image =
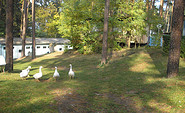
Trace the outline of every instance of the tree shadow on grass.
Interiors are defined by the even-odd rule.
[[[160,72],[160,76],[158,77],[166,77],[166,72],[167,62],[167,58],[165,54],[164,55],[161,49],[157,49],[151,48],[149,49],[147,49],[147,51],[153,61],[152,63],[154,64],[156,69]]]
[[[48,86],[48,90],[53,91],[56,89],[60,89],[62,91],[61,87],[72,88],[72,95],[68,93],[61,95],[56,95],[58,105],[54,107],[63,112],[66,110],[69,112],[77,111],[90,112],[99,112],[103,113],[112,112],[134,112],[138,113],[157,112],[168,112],[170,106],[175,106],[175,103],[171,101],[167,95],[163,91],[163,89],[168,89],[168,86],[162,81],[158,80],[163,74],[165,68],[163,62],[161,65],[160,63],[154,54],[156,53],[149,53],[152,59],[153,60],[144,60],[149,65],[156,65],[152,68],[144,67],[154,71],[159,71],[159,73],[152,73],[144,72],[143,68],[137,69],[140,65],[138,67],[134,67],[138,63],[142,63],[137,61],[138,58],[143,59],[148,59],[144,56],[140,56],[140,51],[130,55],[122,56],[118,56],[119,58],[111,60],[108,64],[103,67],[98,67],[100,59],[100,55],[88,56],[80,55],[76,56],[68,55],[60,55],[54,58],[50,59],[45,59],[38,62],[32,62],[32,65],[42,64],[49,69],[55,65],[60,66],[58,65],[67,66],[72,63],[76,74],[79,75],[78,79],[72,80],[70,81],[67,76],[62,76],[63,78],[60,82],[56,82],[52,83]],[[66,69],[62,68],[62,70],[58,70],[64,75],[66,75],[67,71]],[[126,53],[132,53],[132,50],[128,50]],[[77,106],[80,102],[85,103]],[[163,110],[168,107],[167,111]],[[46,76],[50,76],[49,74]]]
[[[97,67],[98,61],[96,58],[96,63],[91,63],[87,62],[85,63],[78,58],[74,57],[69,59],[71,61],[64,61],[66,60],[60,61],[66,63],[72,61],[76,67],[79,62],[86,65],[86,67],[80,68],[80,72],[78,74],[81,76],[75,80],[79,85],[73,85],[74,93],[77,93],[82,96],[76,96],[77,100],[84,99],[87,104],[83,106],[90,107],[84,111],[87,112],[135,112],[139,113],[148,112],[164,112],[162,107],[158,106],[153,106],[153,104],[162,105],[162,103],[166,103],[165,106],[172,106],[174,105],[167,96],[160,91],[168,86],[161,81],[147,82],[148,78],[154,78],[162,76],[159,74],[150,74],[140,71],[129,70],[135,65],[134,59],[138,57],[140,53],[136,53],[138,54],[133,54],[126,57],[122,57],[118,60],[112,61],[107,65],[102,68],[89,68],[92,67]],[[69,107],[72,111],[78,108],[73,109],[70,104],[66,104],[62,103],[64,100],[69,103],[73,103],[74,99],[68,98],[68,96],[59,100],[60,106],[64,106],[67,108],[60,108],[66,111]],[[64,79],[61,86],[66,86],[65,81],[69,80]],[[153,70],[159,69],[156,66]],[[149,64],[154,63],[149,61],[148,61]],[[88,59],[89,62],[93,59]],[[77,62],[73,62],[74,59]],[[122,67],[121,69],[116,67]],[[68,81],[68,86],[70,83]],[[91,66],[96,65],[97,66]]]

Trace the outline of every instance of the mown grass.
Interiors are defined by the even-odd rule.
[[[180,65],[179,76],[175,78],[167,79],[166,74],[167,56],[159,49],[125,49],[121,51],[113,53],[109,59],[109,63],[104,66],[100,66],[101,55],[97,54],[91,55],[81,55],[74,52],[62,53],[58,52],[39,57],[33,60],[29,57],[21,60],[16,60],[14,63],[14,73],[0,73],[0,112],[5,113],[15,113],[13,112],[26,113],[32,112],[39,113],[73,112],[100,112],[104,113],[111,112],[160,112],[170,112],[172,113],[177,112],[181,113],[185,111],[185,60],[181,58]],[[25,81],[19,77],[19,73],[29,65],[33,67],[30,72],[30,76]],[[42,69],[43,77],[39,83],[31,76],[38,72],[38,68],[42,65],[44,68]],[[69,80],[68,76],[69,66],[70,62],[72,64],[77,78],[73,80]],[[52,77],[56,65],[61,76],[59,80],[55,82]]]

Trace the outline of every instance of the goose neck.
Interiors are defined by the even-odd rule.
[[[57,68],[55,68],[55,72],[57,72]]]
[[[39,69],[39,73],[42,73],[41,68]]]

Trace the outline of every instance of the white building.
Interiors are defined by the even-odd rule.
[[[62,38],[36,38],[36,56],[41,55],[43,55],[49,53],[54,49],[54,51],[64,51],[66,49],[72,49],[74,48],[69,45],[70,41],[70,40]],[[13,58],[16,59],[21,57],[22,45],[22,39],[20,38],[14,38],[13,41]],[[31,55],[32,49],[32,38],[26,38],[25,53],[26,57],[27,56]],[[5,40],[4,38],[0,38],[0,55],[1,55],[5,58],[6,53],[6,49]],[[52,45],[54,46],[51,46]]]

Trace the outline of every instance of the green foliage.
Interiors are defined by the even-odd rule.
[[[163,19],[161,18],[157,12],[158,12],[158,9],[154,8],[156,9],[149,10],[148,14],[147,15],[148,19],[147,22],[146,20],[147,24],[151,25],[150,28],[152,30],[156,32],[158,32],[158,30],[157,25],[160,24],[162,25],[162,30],[164,27],[164,23],[165,23]]]
[[[99,38],[100,34],[99,35],[100,32],[95,30],[103,29],[101,28],[103,24],[103,22],[100,21],[101,18],[103,18],[103,12],[102,15],[96,14],[101,11],[98,10],[100,9],[97,9],[99,4],[95,5],[92,5],[92,2],[88,2],[84,0],[80,1],[71,2],[70,0],[63,3],[62,4],[62,11],[57,18],[58,18],[56,23],[58,23],[58,27],[59,33],[63,36],[61,37],[67,38],[71,40],[71,43],[75,49],[77,49],[81,52],[79,53],[87,54],[99,51],[99,48],[98,50],[100,44],[101,38]]]
[[[70,1],[64,1],[61,5],[61,11],[57,17],[56,22],[58,24],[57,28],[62,37],[67,38],[71,40],[71,43],[76,50],[77,48],[80,53],[87,54],[94,52],[101,52],[103,28],[104,14],[104,2],[106,1],[100,0],[92,0],[88,1],[84,0],[78,1],[68,0]],[[127,36],[123,33],[127,31],[131,31],[131,35],[134,40],[135,36],[140,37],[145,34],[145,27],[146,27],[144,19],[145,19],[146,15],[144,11],[144,2],[142,1],[137,1],[133,4],[131,3],[127,4],[124,2],[120,2],[111,0],[110,2],[110,6],[109,11],[110,11],[109,22],[109,32],[108,36],[109,42],[108,47],[110,48],[114,48],[114,50],[119,50],[120,48],[117,43],[117,41],[123,40]],[[124,18],[126,14],[128,17]]]
[[[52,2],[48,2],[50,3],[46,6],[37,6],[36,9],[36,21],[38,24],[36,30],[36,36],[39,37],[46,37],[50,38],[48,37],[58,38],[59,36],[57,28],[57,24],[55,19],[57,19],[58,14],[57,9],[54,3]]]
[[[163,50],[166,54],[167,53],[169,52],[170,40],[170,35],[163,35],[163,42],[164,40],[163,45]]]
[[[124,33],[125,37],[132,37],[132,40],[136,40],[136,36],[142,37],[140,36],[147,34],[144,32],[146,32],[145,30],[146,26],[145,22],[146,14],[144,11],[144,9],[145,5],[143,1],[137,1],[133,3],[128,3],[128,1],[124,1],[119,3],[118,12],[121,12],[118,14],[118,18],[122,21],[120,21],[121,29],[126,32],[129,31],[129,33]],[[138,41],[139,43],[139,39],[137,39]]]
[[[21,13],[20,8],[21,10],[21,4],[20,0],[14,0],[13,5],[14,5],[13,8],[14,13],[13,14],[13,36],[15,37],[19,37],[20,33],[21,17]],[[6,21],[6,0],[0,0],[0,37],[5,37]]]
[[[0,19],[0,27],[1,25],[0,30],[0,37],[5,37],[5,22]]]
[[[163,50],[166,54],[167,53],[169,52],[170,40],[170,35],[164,35],[163,38],[164,42],[163,43]],[[185,36],[183,36],[181,40],[181,49],[180,56],[183,58],[185,58]]]
[[[185,35],[183,38],[182,36],[181,45],[181,52],[180,56],[183,58],[185,58]]]

